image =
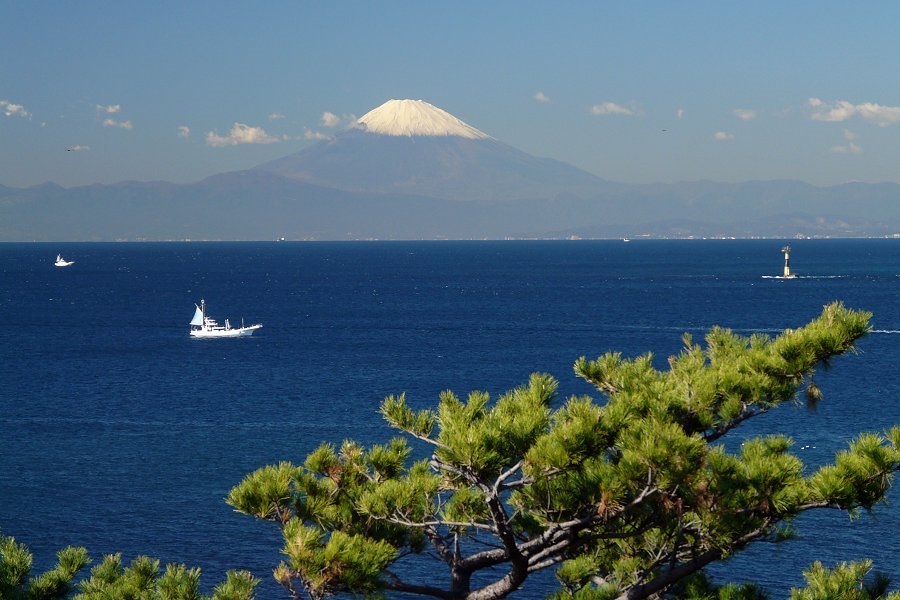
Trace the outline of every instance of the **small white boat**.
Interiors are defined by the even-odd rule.
[[[190,323],[190,336],[201,338],[221,338],[242,337],[252,335],[254,331],[262,327],[262,324],[257,324],[246,326],[242,323],[240,327],[235,328],[231,326],[228,319],[225,320],[224,326],[218,324],[216,320],[206,315],[205,300],[201,299],[201,303],[198,307],[195,303],[196,311]]]
[[[56,267],[66,267],[72,265],[76,261],[67,261],[59,254],[58,253],[55,263],[54,263]]]

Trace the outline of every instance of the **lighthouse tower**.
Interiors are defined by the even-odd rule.
[[[785,260],[783,278],[794,278],[797,276],[791,272],[790,267],[790,254],[791,248],[789,244],[784,247],[781,250],[784,255]]]

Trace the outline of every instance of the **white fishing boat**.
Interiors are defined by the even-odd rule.
[[[67,261],[59,254],[58,253],[55,263],[54,263],[56,267],[66,267],[72,265],[76,261]]]
[[[247,326],[243,325],[243,319],[240,327],[232,327],[228,319],[226,319],[224,325],[219,325],[215,319],[206,315],[206,311],[205,300],[201,299],[201,302],[199,306],[195,304],[196,310],[194,315],[190,323],[190,336],[201,338],[221,338],[242,337],[252,335],[254,331],[262,327],[262,324],[255,324]]]

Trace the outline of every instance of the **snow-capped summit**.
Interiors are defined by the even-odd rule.
[[[472,139],[494,139],[488,135],[469,125],[445,111],[422,100],[405,99],[401,100],[392,99],[367,113],[356,121],[357,126],[367,132],[392,136],[454,136]]]
[[[412,196],[455,200],[483,200],[498,201],[528,198],[555,197],[562,193],[590,196],[605,183],[600,178],[561,162],[532,156],[503,143],[425,101],[408,99],[389,101],[365,114],[352,126],[295,153],[260,165],[255,169],[321,187],[355,193]]]

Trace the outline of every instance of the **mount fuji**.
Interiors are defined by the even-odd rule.
[[[605,185],[602,179],[560,161],[532,156],[502,143],[424,100],[389,100],[366,114],[332,139],[320,142],[295,154],[259,166],[255,170],[274,173],[287,178],[344,191],[427,196],[448,200],[475,200],[488,201],[554,197],[562,193],[594,194]]]
[[[0,241],[135,240],[397,239],[456,239],[524,237],[773,237],[818,236],[845,237],[895,235],[900,231],[900,185],[855,183],[822,188],[795,181],[761,181],[732,184],[703,181],[672,184],[633,185],[608,181],[560,161],[532,156],[504,143],[423,100],[390,100],[359,118],[346,129],[297,153],[245,170],[214,175],[196,183],[137,182],[64,188],[50,183],[23,189],[0,186]]]

